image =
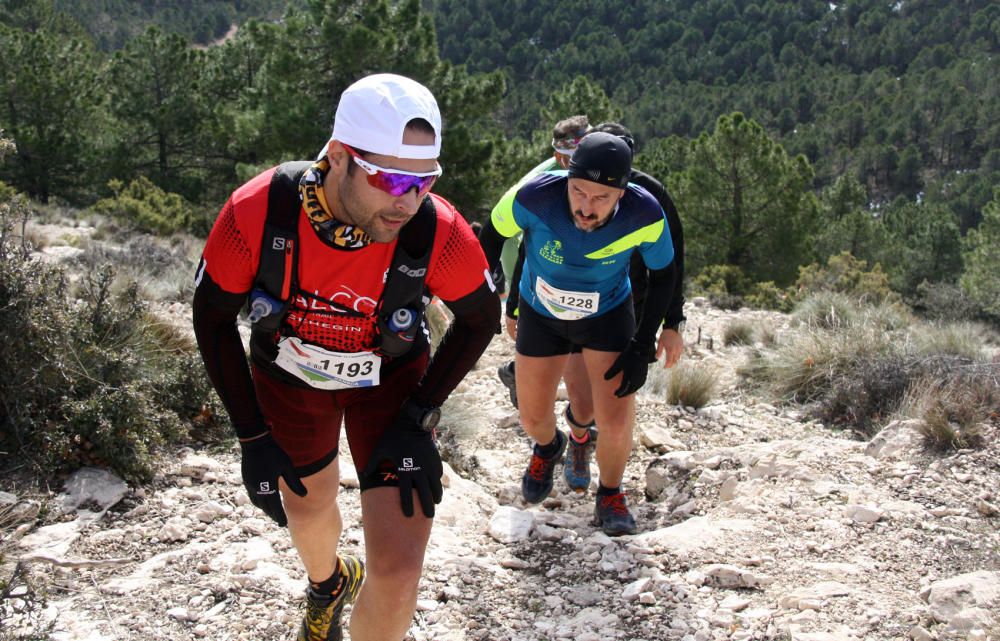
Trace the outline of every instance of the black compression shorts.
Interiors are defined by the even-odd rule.
[[[516,351],[524,356],[541,357],[554,356],[578,352],[583,348],[599,351],[620,352],[627,346],[635,331],[635,317],[631,297],[614,309],[596,317],[570,321],[559,320],[543,316],[536,312],[528,305],[520,305],[518,312]]]

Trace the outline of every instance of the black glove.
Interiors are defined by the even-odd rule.
[[[278,490],[278,478],[283,477],[289,488],[299,496],[304,496],[308,493],[295,470],[290,458],[281,448],[268,431],[264,436],[245,442],[240,442],[242,457],[241,469],[243,481],[251,501],[255,506],[261,509],[280,526],[287,526],[287,519]]]
[[[424,515],[431,519],[435,513],[434,505],[442,500],[443,491],[441,481],[443,473],[442,463],[431,431],[426,431],[402,413],[380,438],[362,474],[369,475],[381,470],[390,471],[398,477],[402,511],[406,517],[412,517],[414,513],[412,491],[416,488]]]
[[[615,392],[616,396],[621,398],[634,393],[642,387],[646,380],[651,356],[655,356],[655,347],[651,345],[641,345],[633,339],[621,353],[609,369],[604,373],[604,379],[609,380],[616,376],[620,371],[623,375],[621,384]]]

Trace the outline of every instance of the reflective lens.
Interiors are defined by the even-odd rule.
[[[440,166],[430,172],[408,172],[403,170],[383,168],[364,160],[357,151],[345,144],[341,143],[351,156],[356,164],[366,172],[369,184],[395,197],[402,196],[412,189],[416,189],[418,197],[424,195],[432,186],[442,171]]]

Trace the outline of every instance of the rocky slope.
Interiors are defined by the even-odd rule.
[[[448,460],[447,489],[436,520],[410,640],[654,640],[793,639],[797,641],[919,639],[1000,639],[1000,495],[1000,448],[993,430],[984,449],[939,454],[925,451],[912,423],[897,422],[868,443],[803,419],[797,412],[767,404],[735,384],[743,347],[720,347],[722,327],[734,314],[700,304],[689,305],[688,338],[715,336],[715,349],[691,344],[684,359],[715,371],[721,385],[717,400],[697,411],[665,404],[660,373],[640,394],[636,445],[625,482],[641,529],[637,535],[610,539],[590,525],[594,495],[567,494],[559,476],[555,494],[540,506],[525,506],[519,497],[519,481],[530,447],[495,371],[512,353],[512,342],[500,336],[446,405],[442,446]],[[182,450],[168,458],[158,479],[148,487],[129,487],[99,470],[86,470],[46,496],[7,482],[0,497],[2,577],[18,572],[0,603],[0,640],[33,633],[63,641],[216,639],[264,641],[293,638],[301,612],[304,578],[286,534],[248,503],[239,476],[237,449]],[[343,465],[344,550],[363,552],[356,477],[349,459]],[[744,312],[779,329],[787,321],[782,315]],[[48,605],[32,609],[36,596],[26,585],[42,588]],[[187,310],[178,304],[171,310],[182,323]]]

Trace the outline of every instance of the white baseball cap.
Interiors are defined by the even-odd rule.
[[[331,138],[355,148],[377,154],[410,159],[435,159],[439,157],[441,144],[441,117],[435,98],[427,88],[410,78],[393,74],[373,74],[365,77],[355,82],[342,93],[336,112]],[[408,145],[403,143],[403,133],[408,123],[414,119],[423,119],[432,126],[435,134],[433,145]]]

